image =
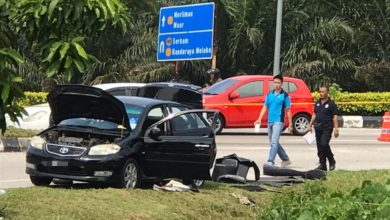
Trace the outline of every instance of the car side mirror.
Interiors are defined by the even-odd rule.
[[[237,92],[235,91],[229,94],[229,99],[231,100],[236,99],[240,97],[240,94]]]
[[[157,127],[153,127],[151,131],[150,132],[149,136],[153,139],[158,140],[159,138],[162,134],[162,133],[161,129]]]

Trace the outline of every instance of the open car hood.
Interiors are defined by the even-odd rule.
[[[57,124],[63,120],[73,118],[87,118],[100,119],[116,123],[116,124],[124,126],[126,129],[131,130],[125,108],[122,102],[103,90],[89,86],[77,85],[59,85],[49,93],[47,98],[51,109],[52,118],[54,123]]]
[[[198,87],[187,84],[173,83],[151,83],[137,89],[137,96],[141,97],[159,99],[159,100],[172,101],[187,105],[195,109],[202,109],[202,93],[196,90]]]

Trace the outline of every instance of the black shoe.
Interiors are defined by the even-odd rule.
[[[335,169],[336,167],[336,161],[332,160],[334,161],[329,161],[329,170],[331,170],[331,171]]]
[[[322,164],[320,163],[318,167],[315,169],[324,170],[322,171],[327,171],[327,168],[326,164]]]

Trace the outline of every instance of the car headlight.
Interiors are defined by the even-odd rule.
[[[97,145],[90,148],[89,155],[106,155],[113,154],[117,153],[120,149],[120,146],[119,146],[115,144],[100,144],[102,145]]]
[[[45,145],[46,141],[46,140],[38,136],[35,136],[31,138],[30,142],[30,146],[37,149],[42,150],[44,145]]]

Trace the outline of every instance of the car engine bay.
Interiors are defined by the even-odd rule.
[[[54,144],[71,146],[86,147],[91,147],[95,145],[102,144],[108,144],[116,142],[122,139],[120,136],[112,134],[97,134],[92,132],[70,131],[67,129],[60,129],[56,128],[58,129],[53,129],[46,132],[40,135],[43,138],[48,142],[46,143]]]

